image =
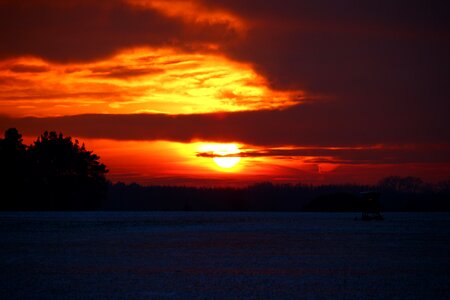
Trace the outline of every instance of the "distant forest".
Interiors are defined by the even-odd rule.
[[[328,211],[332,212],[361,211],[362,205],[360,193],[368,191],[376,191],[381,193],[380,205],[382,211],[450,211],[450,182],[444,182],[437,185],[424,184],[419,178],[411,177],[400,177],[392,176],[381,180],[378,184],[373,186],[348,184],[344,185],[325,185],[317,186],[297,184],[276,185],[268,182],[256,184],[243,188],[228,188],[217,187],[211,188],[164,186],[143,186],[136,184],[127,185],[122,183],[109,184],[107,199],[102,208],[106,210],[169,210],[202,211]]]
[[[29,146],[23,145],[20,133],[12,127],[5,132],[5,136],[0,142],[0,210],[123,210],[194,211],[333,211],[340,212],[362,210],[361,192],[376,191],[381,193],[380,203],[382,211],[450,211],[450,180],[434,184],[425,183],[420,178],[391,176],[381,180],[375,185],[325,185],[317,186],[300,184],[292,185],[276,185],[269,182],[256,184],[244,188],[161,186],[143,186],[136,184],[112,183],[107,181],[106,176],[108,171],[105,165],[99,162],[99,157],[86,149],[76,141],[55,132],[45,132]]]

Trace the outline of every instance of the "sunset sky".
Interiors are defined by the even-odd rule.
[[[373,183],[387,175],[416,176],[432,182],[450,179],[450,1],[380,0],[375,1],[325,0],[64,0],[0,0],[0,130],[15,127],[24,135],[25,142],[29,144],[44,130],[55,130],[78,139],[100,156],[109,169],[109,180],[147,184],[214,186],[240,186],[256,182],[325,184],[330,183]]]

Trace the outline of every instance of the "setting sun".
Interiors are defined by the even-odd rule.
[[[216,164],[222,168],[228,169],[233,167],[240,161],[240,157],[236,157],[232,156],[234,157],[214,157],[213,159]]]
[[[240,151],[237,144],[202,144],[199,148],[199,155],[204,156],[211,157],[218,167],[225,169],[230,169],[236,166],[239,162],[241,158],[239,155]]]

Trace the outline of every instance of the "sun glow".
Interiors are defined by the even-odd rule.
[[[241,158],[239,155],[240,151],[237,144],[232,143],[230,144],[203,144],[199,147],[200,155],[206,157],[211,157],[218,167],[225,169],[232,169],[240,162]]]

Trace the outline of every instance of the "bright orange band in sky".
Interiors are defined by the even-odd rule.
[[[265,78],[257,74],[249,64],[238,63],[216,54],[203,54],[185,53],[171,49],[158,49],[141,48],[126,50],[108,59],[89,63],[58,64],[31,57],[21,57],[0,62],[0,88],[2,92],[0,99],[1,111],[12,116],[54,116],[93,113],[113,114],[146,113],[183,114],[284,108],[299,103],[303,94],[299,91],[275,91],[270,88]]]

